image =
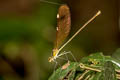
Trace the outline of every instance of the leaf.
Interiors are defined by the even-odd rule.
[[[108,61],[104,64],[102,73],[101,77],[102,79],[100,80],[117,80],[116,77],[115,67],[114,66],[112,62],[110,61]]]
[[[120,79],[119,75],[120,73],[120,68],[117,64],[117,63],[116,59],[115,59],[110,56],[105,56],[100,52],[92,54],[91,55],[83,58],[82,58],[80,62],[76,63],[78,62],[69,62],[69,65],[68,63],[57,69],[52,75],[49,79],[50,80],[82,80],[80,79],[85,80],[115,80],[117,79],[115,78]]]
[[[74,70],[75,72],[77,65],[78,67],[78,63],[76,62],[70,62],[70,65],[65,69],[60,68],[62,67],[59,68],[54,72],[53,73],[49,79],[50,80],[59,80],[64,79],[67,75],[68,77],[69,72],[73,72],[74,75]],[[71,74],[69,78],[73,76]]]
[[[69,74],[68,79],[69,80],[74,80],[75,75],[76,71],[76,69],[75,69]]]
[[[120,62],[120,48],[118,48],[112,55],[112,57],[118,59]]]
[[[95,64],[99,66],[102,66],[105,60],[105,58],[102,52],[98,52],[98,53],[91,54],[90,56],[82,58],[81,61],[82,63],[90,65],[91,64]]]
[[[116,61],[120,64],[120,48],[118,48],[112,55],[113,58],[117,60]]]
[[[101,80],[100,77],[101,77],[101,73],[99,72],[98,72],[89,80]]]

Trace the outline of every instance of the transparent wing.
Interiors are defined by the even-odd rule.
[[[71,20],[69,7],[66,5],[61,5],[58,11],[57,20],[57,28],[56,35],[56,39],[54,47],[54,49],[57,48],[58,49],[61,45],[65,39],[68,35],[70,31],[71,25]]]

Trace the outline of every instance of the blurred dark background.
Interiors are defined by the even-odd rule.
[[[52,49],[55,38],[56,19],[57,11],[60,5],[52,4],[43,1],[37,0],[0,0],[0,80],[47,80],[48,78],[52,73],[54,69],[54,65],[48,62],[48,57],[51,56]],[[119,43],[120,37],[120,1],[118,0],[61,0],[46,0],[49,2],[53,2],[61,4],[66,4],[70,7],[71,13],[72,24],[71,27],[72,28],[70,34],[67,39],[71,37],[85,22],[89,19],[99,10],[103,13],[99,16],[93,21],[78,35],[62,50],[65,51],[71,51],[75,57],[78,61],[83,57],[88,55],[91,53],[99,52],[103,52],[106,55],[111,55],[116,49],[120,47],[120,41]]]

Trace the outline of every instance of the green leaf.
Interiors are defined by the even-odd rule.
[[[67,75],[68,77],[69,72],[73,72],[70,74],[75,74],[76,66],[77,68],[78,64],[77,62],[69,62],[70,65],[65,69],[62,69],[62,67],[58,68],[52,75],[49,79],[50,80],[59,80],[64,79]],[[69,79],[71,80],[72,77],[74,77],[74,75],[69,75]]]
[[[119,63],[115,60],[117,59],[115,59],[110,56],[105,56],[100,52],[98,53],[91,54],[90,56],[89,56],[82,58],[80,62],[69,62],[69,66],[68,63],[59,68],[53,73],[49,79],[50,80],[65,80],[63,79],[68,80],[82,80],[80,79],[85,80],[116,80],[119,79],[120,78],[119,75],[120,68],[117,64]],[[117,79],[116,79],[116,75],[117,75]]]
[[[102,73],[98,72],[89,80],[101,80],[100,77],[101,79],[101,74]]]
[[[120,67],[120,48],[118,48],[113,54],[112,56],[114,59],[119,65]]]
[[[113,53],[112,57],[117,59],[117,61],[118,59],[120,63],[120,48],[119,48]]]
[[[105,60],[105,58],[102,52],[97,53],[93,54],[92,54],[89,56],[82,59],[81,60],[82,63],[92,65],[90,64],[95,64],[99,66],[102,66]]]
[[[72,70],[68,76],[68,80],[74,80],[75,75],[76,71],[75,69],[73,70]]]
[[[111,61],[107,61],[104,65],[101,77],[102,79],[100,80],[117,80],[116,77],[115,67],[114,66],[112,62]]]

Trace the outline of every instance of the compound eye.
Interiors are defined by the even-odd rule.
[[[50,62],[54,61],[53,60],[53,57],[49,57],[48,60]]]
[[[49,63],[51,61],[51,57],[49,57],[48,59]]]

